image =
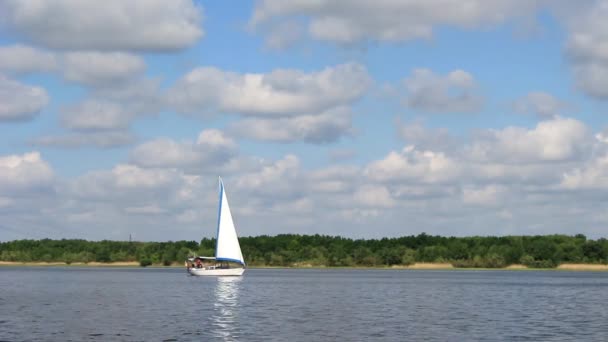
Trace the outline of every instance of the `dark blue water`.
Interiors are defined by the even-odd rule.
[[[7,341],[386,341],[608,341],[608,273],[507,271],[343,270],[248,270],[242,278],[188,277],[182,269],[23,268],[0,268],[0,340]]]

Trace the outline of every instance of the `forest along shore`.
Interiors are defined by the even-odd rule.
[[[608,271],[608,265],[604,264],[562,264],[554,268],[530,268],[524,265],[519,264],[515,264],[499,268],[458,268],[448,263],[416,263],[407,266],[403,265],[381,266],[352,266],[348,267],[342,266],[333,267],[323,266],[314,266],[309,264],[286,266],[255,266],[247,268],[260,269],[274,268],[305,269],[381,269],[404,270],[541,270],[574,271]],[[113,267],[126,268],[141,267],[140,263],[135,261],[129,262],[112,262],[104,263],[100,262],[80,263],[80,262],[68,264],[64,262],[20,262],[0,261],[0,267],[4,266],[9,267],[87,267],[96,268]],[[171,265],[153,264],[148,266],[162,268],[177,268],[184,267],[183,264],[173,263]]]
[[[333,267],[443,269],[456,268],[520,269],[527,268],[534,269],[603,270],[608,264],[608,240],[604,238],[590,239],[581,234],[570,236],[566,235],[445,237],[428,235],[423,233],[419,235],[377,239],[353,239],[336,236],[287,234],[271,236],[240,237],[239,241],[247,267]],[[19,240],[0,242],[0,261],[10,264],[32,263],[36,265],[115,266],[127,267],[140,266],[182,266],[187,257],[195,255],[202,256],[215,256],[215,238],[203,238],[200,242],[194,241],[144,242],[138,241],[91,241],[79,239],[65,239]]]

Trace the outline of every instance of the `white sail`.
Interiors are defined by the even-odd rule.
[[[224,187],[221,178],[219,180],[219,201],[218,222],[217,235],[216,256],[216,260],[221,261],[230,261],[245,264],[241,251],[235,227],[233,221]]]

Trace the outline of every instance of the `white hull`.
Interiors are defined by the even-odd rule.
[[[194,268],[189,268],[188,271],[191,275],[196,276],[240,276],[244,273],[245,269],[243,268],[214,269]]]

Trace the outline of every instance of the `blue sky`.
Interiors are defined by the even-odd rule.
[[[10,0],[0,4],[0,178],[0,239],[80,237],[91,239],[123,239],[131,233],[141,240],[171,240],[213,235],[217,175],[223,175],[240,235],[315,233],[361,237],[398,236],[423,232],[445,235],[480,235],[576,233],[605,237],[608,217],[604,212],[608,182],[608,27],[602,18],[608,13],[608,1],[541,1],[471,0],[466,4],[454,0],[365,2],[329,1],[284,3],[272,0],[241,3],[197,1],[83,1],[55,0],[42,3]]]

